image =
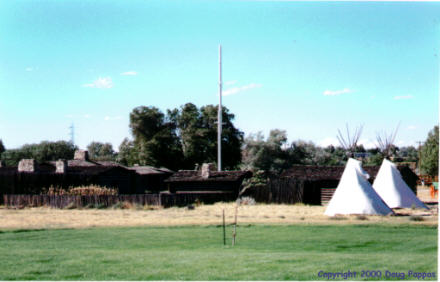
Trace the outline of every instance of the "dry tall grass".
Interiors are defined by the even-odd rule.
[[[87,186],[83,186],[71,187],[67,189],[64,189],[52,186],[47,189],[43,194],[52,195],[76,195],[83,196],[94,195],[98,196],[105,195],[117,195],[118,193],[117,189],[98,186],[99,185],[85,185]]]
[[[131,209],[79,209],[65,210],[45,208],[28,208],[20,210],[15,210],[0,208],[0,229],[39,228],[80,228],[100,226],[153,226],[176,225],[196,225],[211,224],[218,225],[222,223],[222,210],[225,210],[227,224],[233,224],[235,203],[218,203],[213,205],[203,205],[197,206],[193,209],[183,208],[161,208],[148,206],[144,207],[135,207]],[[334,220],[324,215],[325,206],[292,205],[258,204],[256,205],[241,205],[238,209],[238,224],[248,224],[252,223],[265,224],[366,224],[374,223],[395,224],[417,224],[436,225],[438,220],[436,209],[428,211],[420,210],[402,209],[397,211],[400,216],[370,216],[360,217],[355,215],[341,217],[345,220]],[[410,216],[422,216],[424,221],[409,221]]]

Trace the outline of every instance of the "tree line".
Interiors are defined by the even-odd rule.
[[[217,106],[207,105],[199,108],[190,102],[178,108],[169,109],[164,113],[159,108],[142,106],[134,108],[130,114],[130,120],[129,125],[132,137],[124,139],[116,152],[110,143],[92,142],[87,146],[90,159],[98,161],[114,161],[126,166],[141,165],[147,165],[157,167],[165,167],[173,170],[184,169],[193,169],[197,166],[207,162],[217,163]],[[245,169],[270,171],[279,173],[295,164],[310,165],[344,165],[348,157],[347,150],[339,146],[320,147],[311,142],[299,140],[289,143],[286,132],[278,129],[271,130],[266,139],[261,132],[251,134],[244,138],[244,133],[235,127],[233,123],[235,116],[224,106],[222,112],[223,123],[222,142],[222,163],[225,170]],[[438,126],[435,126],[428,134],[427,138],[420,150],[412,146],[403,147],[391,146],[385,154],[380,148],[366,149],[361,145],[355,148],[356,153],[365,153],[364,165],[380,165],[385,155],[392,154],[394,162],[419,162],[420,155],[420,167],[423,174],[438,175],[438,151],[439,137]],[[39,162],[50,161],[61,159],[72,159],[77,147],[70,142],[62,141],[53,142],[45,141],[38,144],[27,144],[17,149],[6,149],[0,138],[0,159],[8,166],[16,166],[21,159],[32,158]]]

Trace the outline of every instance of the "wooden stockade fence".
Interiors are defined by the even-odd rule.
[[[321,188],[321,202],[323,205],[328,203],[331,199],[333,195],[335,192],[336,188]]]
[[[9,208],[40,207],[45,206],[53,208],[65,208],[71,205],[78,207],[110,207],[118,203],[129,203],[133,205],[147,205],[168,207],[175,206],[186,206],[198,202],[207,204],[219,201],[230,201],[235,199],[235,196],[230,193],[180,193],[176,194],[163,193],[159,194],[146,194],[124,195],[89,195],[85,196],[73,195],[21,195],[9,194],[3,195],[3,204]]]
[[[321,183],[305,180],[301,180],[288,177],[272,177],[265,186],[256,188],[251,188],[244,192],[244,196],[249,196],[255,199],[256,202],[266,203],[289,204],[301,203],[312,204],[320,204],[320,188]]]

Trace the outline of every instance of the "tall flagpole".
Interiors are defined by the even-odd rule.
[[[218,117],[218,136],[217,140],[218,144],[218,171],[222,171],[221,154],[221,144],[222,124],[222,61],[221,57],[222,53],[221,49],[221,45],[219,45],[219,96]]]

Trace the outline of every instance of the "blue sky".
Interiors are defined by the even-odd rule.
[[[323,145],[336,143],[337,128],[344,129],[347,122],[351,129],[364,124],[362,143],[373,147],[377,132],[392,132],[400,121],[396,144],[402,146],[425,140],[428,132],[438,121],[440,22],[440,3],[378,2],[166,1],[0,1],[0,137],[8,149],[46,140],[69,140],[69,125],[75,124],[75,143],[84,149],[91,141],[111,142],[116,150],[124,137],[130,137],[128,115],[133,108],[141,105],[158,107],[164,111],[191,102],[197,105],[217,104],[218,78],[218,44],[223,46],[224,105],[236,116],[235,125],[247,134],[262,131],[267,137],[269,130],[277,128],[286,130],[290,141],[301,139]]]

